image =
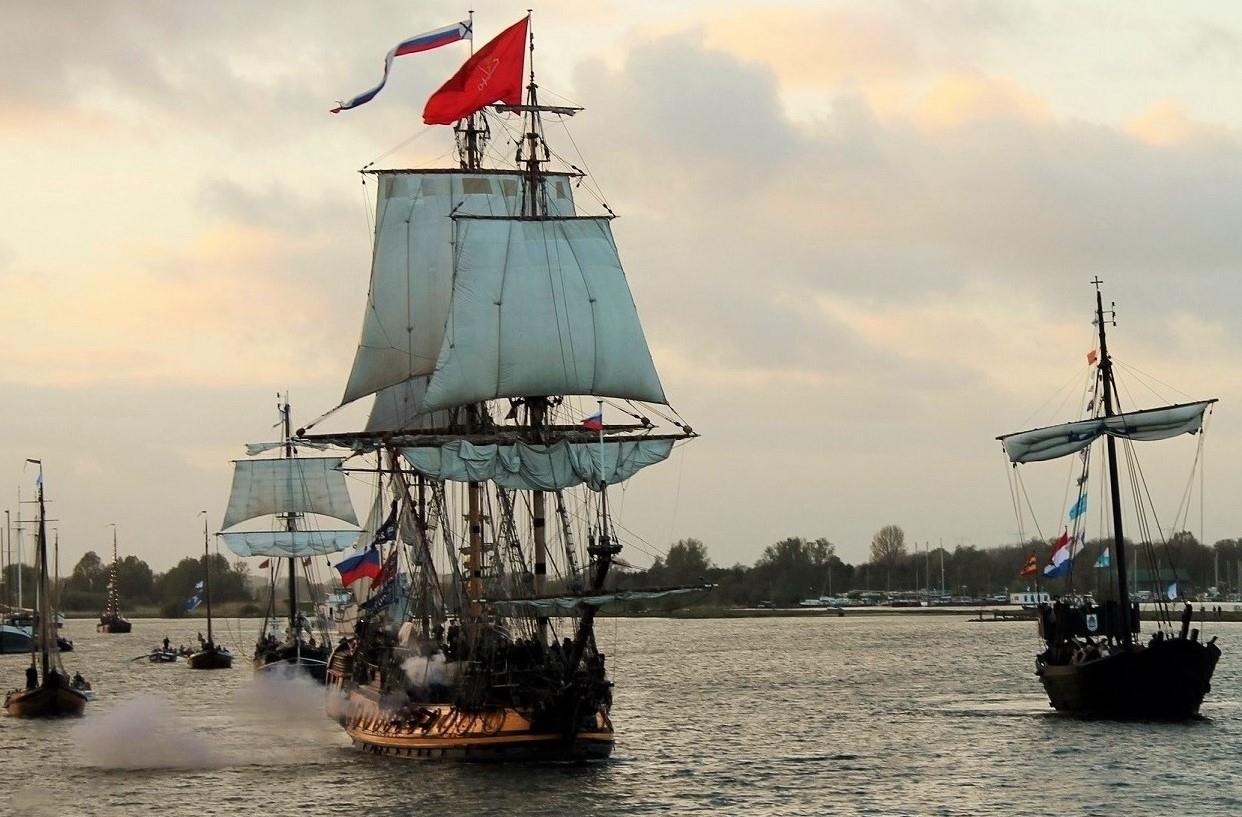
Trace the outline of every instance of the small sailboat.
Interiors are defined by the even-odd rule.
[[[97,632],[117,634],[130,633],[132,629],[132,623],[120,614],[117,577],[119,563],[116,527],[113,523],[113,559],[110,566],[105,607],[101,613],[99,622],[97,626]]]
[[[278,449],[282,457],[235,461],[231,492],[220,537],[231,551],[241,557],[265,556],[270,568],[269,602],[253,655],[254,668],[258,671],[291,668],[323,683],[330,651],[330,635],[322,628],[318,632],[300,607],[298,588],[300,571],[307,571],[312,557],[336,553],[354,544],[360,535],[358,530],[323,530],[311,523],[310,515],[327,517],[354,525],[358,523],[341,468],[342,457],[299,457],[291,435],[290,408],[286,394],[278,406],[282,435],[281,442],[249,444],[246,449],[254,455]],[[275,608],[281,561],[287,564],[288,620],[282,634]],[[229,530],[248,521],[266,517],[275,517],[275,530],[261,531]],[[308,571],[307,586],[314,586]]]
[[[87,701],[89,686],[79,673],[71,680],[61,665],[57,646],[50,592],[42,466],[39,460],[27,460],[39,467],[37,504],[39,513],[37,530],[36,577],[38,584],[38,608],[34,623],[34,634],[30,665],[26,669],[26,685],[24,689],[10,691],[5,697],[5,709],[9,716],[32,718],[82,715]]]
[[[215,642],[213,632],[210,580],[210,560],[208,546],[209,538],[206,511],[203,511],[204,521],[204,554],[203,558],[204,574],[202,591],[206,606],[207,618],[207,639],[200,645],[201,649],[188,656],[187,663],[190,669],[227,669],[232,666],[233,656],[226,647]],[[172,652],[166,644],[163,650],[165,654]],[[175,660],[174,652],[171,660]]]
[[[1118,440],[1127,455],[1127,470],[1133,481],[1139,474],[1134,457],[1134,442],[1170,439],[1185,434],[1199,434],[1214,399],[1141,410],[1120,411],[1113,362],[1107,345],[1105,312],[1097,278],[1095,320],[1100,348],[1088,357],[1089,365],[1097,364],[1087,418],[998,437],[1015,470],[1019,464],[1078,456],[1077,501],[1069,508],[1069,524],[1055,544],[1051,563],[1043,572],[1050,577],[1071,572],[1074,556],[1084,548],[1087,486],[1093,444],[1101,440],[1106,455],[1112,529],[1110,548],[1098,561],[1095,568],[1112,570],[1116,581],[1104,590],[1112,597],[1101,603],[1069,593],[1064,600],[1039,605],[1039,630],[1046,648],[1036,657],[1036,671],[1054,709],[1079,716],[1129,720],[1181,720],[1197,715],[1221,653],[1214,637],[1205,643],[1191,624],[1189,604],[1184,609],[1179,627],[1174,627],[1166,597],[1175,595],[1157,582],[1152,595],[1158,600],[1157,629],[1145,644],[1136,636],[1140,631],[1139,606],[1132,601],[1129,545],[1123,535],[1122,493],[1119,480]],[[1150,542],[1143,542],[1137,548],[1154,566],[1148,575],[1162,577]],[[1140,531],[1159,534],[1159,527],[1148,526],[1142,505],[1134,506]],[[1148,496],[1145,485],[1135,484],[1133,498]]]

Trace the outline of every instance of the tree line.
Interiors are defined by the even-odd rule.
[[[204,577],[204,563],[202,558],[185,557],[165,573],[155,573],[145,561],[130,554],[116,563],[116,588],[122,611],[139,606],[159,606],[163,615],[173,617],[183,615],[186,601],[196,592],[195,587]],[[60,579],[58,603],[62,610],[78,612],[102,610],[107,601],[107,585],[111,567],[95,551],[88,551],[77,563],[69,574]],[[251,601],[253,596],[248,586],[248,570],[244,561],[232,566],[224,556],[217,554],[210,556],[212,602]],[[3,601],[16,604],[19,568],[26,607],[33,604],[35,577],[32,566],[12,564],[5,567],[3,578]]]
[[[1034,539],[1011,545],[938,547],[912,552],[899,525],[887,525],[877,531],[871,543],[869,560],[854,565],[838,558],[836,545],[824,538],[788,537],[766,547],[753,565],[717,566],[703,542],[692,538],[677,541],[646,570],[616,571],[611,582],[617,589],[673,586],[709,583],[716,587],[693,603],[724,606],[753,606],[761,602],[790,607],[805,599],[869,592],[935,594],[975,598],[1036,588],[1036,579],[1018,575],[1033,552],[1040,572],[1039,588],[1057,596],[1072,591],[1093,593],[1098,599],[1110,597],[1116,590],[1112,571],[1095,568],[1098,557],[1112,542],[1092,539],[1075,559],[1072,576],[1054,579],[1041,577],[1055,543]],[[1163,544],[1127,543],[1132,589],[1164,592],[1174,580],[1181,595],[1200,594],[1215,586],[1221,593],[1242,593],[1242,538],[1220,540],[1208,547],[1188,532],[1179,532]]]

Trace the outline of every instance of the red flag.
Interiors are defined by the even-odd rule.
[[[270,559],[266,559],[259,564],[259,569],[265,569],[269,567],[270,563]]]
[[[1032,551],[1029,555],[1023,568],[1020,572],[1020,577],[1033,577],[1037,575],[1038,571],[1038,562],[1036,552]]]
[[[427,101],[423,115],[425,124],[450,125],[497,101],[512,105],[520,104],[521,99],[526,40],[529,16],[508,28],[480,49],[439,89]]]

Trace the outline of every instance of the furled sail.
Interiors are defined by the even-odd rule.
[[[288,558],[332,554],[343,550],[355,544],[359,537],[358,530],[308,531],[297,530],[293,531],[259,531],[227,532],[219,534],[229,549],[239,557],[259,556]]]
[[[439,355],[426,394],[426,409],[445,409],[496,398],[541,395],[589,395],[666,403],[607,219],[589,217],[536,219],[457,217],[457,259],[449,317]]]
[[[1201,429],[1204,413],[1216,399],[1123,413],[1108,417],[1099,417],[1007,435],[999,437],[1010,460],[1015,464],[1055,459],[1086,449],[1095,439],[1105,434],[1137,441],[1150,441],[1167,439],[1184,434],[1195,434]]]
[[[476,445],[464,440],[454,441],[438,447],[415,447],[402,449],[403,455],[415,470],[432,479],[462,482],[493,482],[503,488],[552,491],[584,484],[598,491],[601,484],[614,484],[624,481],[643,468],[665,460],[671,451],[674,439],[637,439],[620,441],[577,443],[562,440],[548,445],[523,443]]]
[[[338,457],[236,461],[229,501],[222,527],[227,528],[256,517],[281,513],[314,513],[332,517],[351,524],[358,523],[346,486],[344,475],[339,469],[342,459]]]
[[[431,373],[440,350],[453,287],[453,215],[513,216],[521,211],[524,178],[517,171],[430,171],[379,171],[379,184],[371,279],[360,342],[342,400],[344,404],[410,378]],[[574,215],[571,180],[564,174],[549,174],[546,186],[550,210],[559,215]]]

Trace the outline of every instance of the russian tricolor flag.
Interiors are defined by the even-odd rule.
[[[603,418],[601,409],[581,422],[582,428],[593,431],[603,431]]]
[[[340,573],[342,584],[348,586],[365,577],[374,580],[380,575],[381,567],[378,549],[374,547],[369,547],[363,551],[350,556],[335,565],[335,569]]]
[[[377,86],[345,102],[340,102],[337,107],[331,109],[331,113],[338,113],[364,104],[374,98],[385,86],[394,57],[418,53],[433,49],[465,39],[472,39],[471,23],[467,21],[460,22],[406,39],[389,51],[385,58],[383,77]]]

